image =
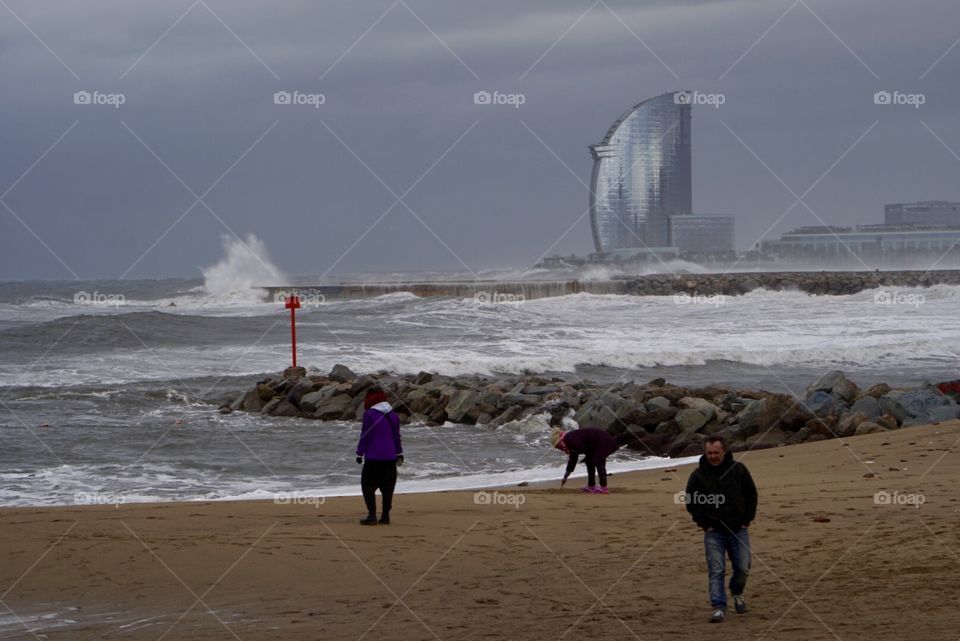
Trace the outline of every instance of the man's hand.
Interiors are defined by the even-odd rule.
[[[398,467],[402,466],[404,462],[404,458],[403,454],[398,454],[400,455],[397,455],[396,463]]]
[[[356,459],[356,463],[358,464],[362,464],[363,462],[363,457],[361,456],[357,456]]]

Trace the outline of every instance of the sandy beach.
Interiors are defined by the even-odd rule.
[[[751,530],[754,557],[746,594],[751,611],[711,626],[701,534],[675,499],[692,467],[614,475],[609,496],[579,494],[578,487],[545,486],[397,496],[392,526],[360,527],[360,497],[282,504],[270,502],[188,503],[0,510],[1,638],[34,639],[496,639],[688,639],[693,637],[791,639],[957,639],[960,622],[960,500],[955,489],[960,467],[960,423],[951,423],[737,454],[748,465],[759,488],[761,508]]]

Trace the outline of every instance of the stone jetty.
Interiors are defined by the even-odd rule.
[[[836,369],[815,380],[800,397],[756,389],[738,389],[724,385],[683,387],[658,379],[647,382],[625,381],[610,386],[587,381],[538,376],[445,376],[427,372],[415,374],[358,374],[338,364],[328,374],[289,367],[282,375],[263,378],[246,390],[221,401],[220,413],[256,412],[266,416],[356,422],[362,417],[365,392],[375,384],[383,387],[402,422],[440,427],[449,423],[475,425],[479,429],[494,429],[525,421],[539,421],[544,430],[550,417],[570,416],[581,426],[603,427],[626,446],[652,455],[676,457],[699,453],[706,435],[724,435],[734,451],[861,435],[960,418],[960,382],[928,383],[915,388],[893,388],[881,382],[864,389]]]
[[[700,274],[684,273],[638,276],[619,276],[609,280],[502,281],[420,282],[394,283],[363,283],[328,285],[268,286],[257,288],[267,291],[267,300],[278,301],[293,293],[308,301],[318,301],[360,299],[405,292],[421,297],[475,298],[480,302],[513,302],[581,293],[650,296],[686,295],[711,296],[736,296],[760,289],[775,291],[801,291],[813,295],[849,295],[868,289],[928,287],[939,284],[960,285],[960,270],[918,271],[894,271],[746,272],[722,274]]]

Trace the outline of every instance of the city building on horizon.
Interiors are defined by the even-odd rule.
[[[919,201],[912,203],[906,203],[886,204],[884,210],[884,222],[889,225],[922,225],[945,226],[960,226],[960,203],[945,201]]]
[[[942,268],[960,263],[960,225],[895,224],[886,223],[851,227],[829,225],[801,227],[781,235],[779,240],[761,242],[761,252],[776,258],[777,262],[795,265],[815,265],[837,267],[850,266],[876,268],[898,268],[916,266],[928,268],[938,265]]]
[[[643,101],[630,108],[611,125],[600,143],[588,146],[594,162],[590,187],[590,220],[596,251],[600,254],[621,254],[620,250],[636,249],[639,253],[647,249],[671,247],[670,216],[692,215],[691,108],[690,102],[676,99],[679,92],[668,92]]]
[[[735,217],[731,215],[706,215],[690,214],[688,215],[674,215],[669,218],[671,245],[675,246],[683,254],[695,254],[704,255],[733,253],[735,249]]]

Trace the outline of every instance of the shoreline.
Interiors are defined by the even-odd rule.
[[[228,637],[272,639],[358,638],[366,632],[398,639],[496,638],[555,639],[568,632],[582,638],[689,638],[710,629],[701,537],[673,496],[684,487],[690,464],[671,472],[648,470],[614,475],[609,496],[585,495],[572,488],[530,486],[505,492],[524,502],[480,505],[469,490],[399,495],[395,502],[393,525],[364,528],[356,523],[363,510],[358,497],[331,498],[318,507],[255,501],[0,509],[0,576],[10,589],[3,602],[47,640],[98,638],[124,633],[126,638],[211,640]],[[960,421],[885,433],[735,454],[749,467],[760,490],[759,516],[751,528],[755,564],[745,593],[752,612],[730,618],[721,633],[795,641],[817,638],[922,640],[955,636],[955,604],[943,595],[960,591],[960,580],[951,551],[960,550],[960,507],[953,486],[960,469]],[[0,638],[30,636],[25,627],[10,617],[0,619]],[[920,505],[903,504],[896,497],[924,496]]]
[[[348,486],[340,485],[331,488],[327,491],[308,488],[269,492],[264,491],[265,496],[233,496],[146,500],[111,500],[123,497],[121,492],[89,492],[86,497],[100,497],[95,500],[56,504],[0,505],[0,511],[13,509],[110,508],[117,506],[190,505],[213,503],[231,503],[264,502],[274,504],[313,504],[317,498],[321,504],[327,500],[360,497],[359,476],[360,467],[356,465],[357,483]],[[396,495],[426,495],[448,492],[473,492],[483,490],[531,487],[543,487],[557,483],[562,476],[566,458],[561,458],[558,452],[555,467],[550,469],[535,468],[531,470],[481,473],[462,476],[428,479],[398,479]],[[642,471],[670,469],[691,462],[678,459],[664,459],[651,457],[647,459],[608,461],[608,476],[613,477]],[[578,467],[569,479],[585,479],[587,475],[582,466]],[[489,477],[517,475],[516,479],[499,482]],[[423,488],[428,484],[441,485],[436,489]],[[459,481],[466,481],[465,485],[455,485]],[[529,472],[530,477],[520,478]]]

